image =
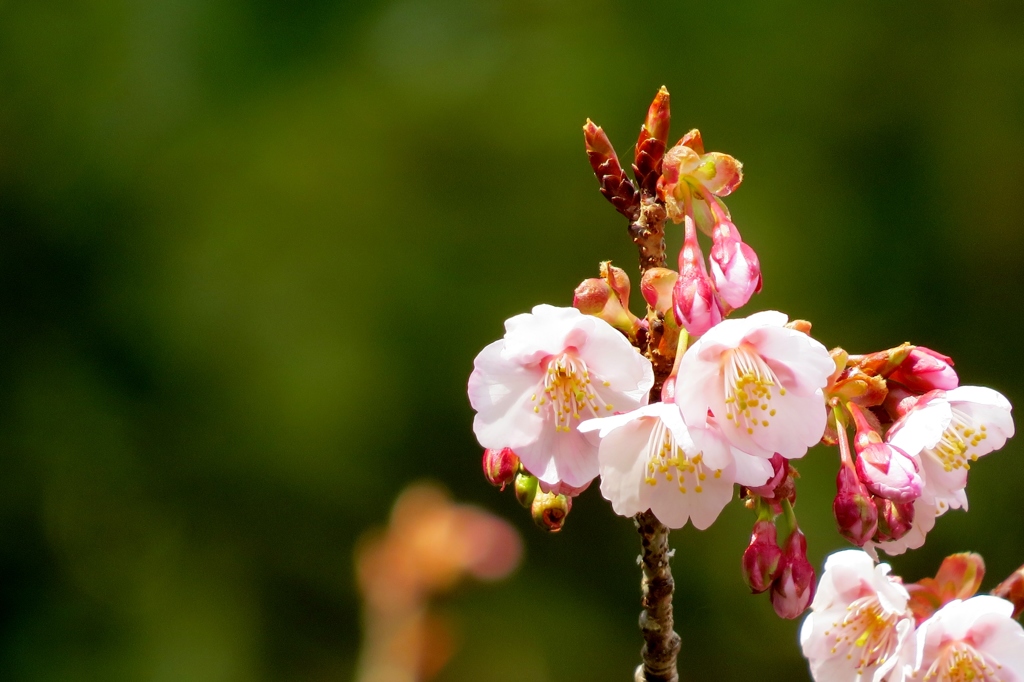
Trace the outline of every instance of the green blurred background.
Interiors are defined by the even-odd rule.
[[[503,585],[464,587],[440,606],[460,625],[461,649],[440,680],[627,680],[639,656],[637,542],[631,521],[615,517],[595,489],[580,498],[562,535],[544,536],[507,493],[500,495],[481,478],[465,385],[475,352],[502,333],[502,320],[543,301],[568,306],[574,286],[608,257],[633,272],[636,257],[618,214],[601,198],[584,154],[580,127],[588,115],[604,126],[625,157],[652,96],[663,83],[673,92],[674,138],[696,125],[710,148],[743,160],[747,181],[729,201],[735,221],[762,258],[765,288],[748,309],[776,308],[813,321],[818,339],[860,353],[910,340],[952,354],[964,382],[991,385],[1023,404],[1024,6],[1019,2],[656,2],[540,0],[163,0],[138,2],[0,2],[0,678],[14,680],[347,680],[352,675],[360,637],[351,548],[364,528],[384,521],[393,496],[410,481],[427,476],[518,524],[528,542],[525,567]],[[708,532],[674,532],[677,619],[685,678],[788,680],[808,678],[796,642],[797,623],[779,622],[765,598],[747,596],[737,567],[753,518],[732,504]],[[892,562],[910,581],[934,571],[944,554],[971,548],[987,557],[990,587],[1024,560],[1024,453],[1018,439],[971,470],[971,511],[942,517],[925,548]],[[837,457],[818,447],[801,464],[799,511],[816,565],[842,544],[829,513]]]

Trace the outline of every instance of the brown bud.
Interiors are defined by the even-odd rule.
[[[667,146],[670,119],[669,92],[663,85],[652,102],[635,147],[635,162],[633,166],[634,173],[642,190],[653,195],[656,191],[657,181],[661,171],[662,162]]]
[[[634,183],[625,175],[609,139],[603,130],[588,119],[583,128],[588,157],[593,170],[600,184],[600,191],[616,209],[632,222],[639,216],[640,199]]]

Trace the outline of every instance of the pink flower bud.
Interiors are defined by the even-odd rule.
[[[777,544],[776,526],[769,520],[755,522],[750,543],[742,555],[742,567],[744,580],[755,594],[763,592],[770,588],[780,572],[779,568],[782,555],[782,551]]]
[[[878,514],[878,527],[875,538],[875,542],[883,542],[901,539],[912,529],[915,511],[913,502],[898,503],[883,497],[874,497],[873,501]]]
[[[849,464],[844,464],[840,469],[837,479],[837,494],[834,500],[833,509],[840,535],[846,538],[858,546],[863,546],[875,535],[877,528],[877,511],[870,494],[853,469]]]
[[[668,268],[655,267],[649,269],[643,274],[640,286],[642,295],[649,306],[656,311],[663,314],[667,313],[672,307],[672,294],[674,286],[678,278],[678,273]]]
[[[483,455],[482,464],[485,477],[491,485],[503,489],[514,480],[519,470],[519,459],[510,448],[503,448],[499,450],[485,449]]]
[[[531,513],[534,521],[537,526],[549,532],[559,532],[564,525],[567,516],[572,506],[572,500],[569,496],[546,492],[538,492],[534,497],[531,507]]]
[[[702,253],[697,238],[692,218],[686,216],[686,237],[679,258],[679,277],[674,285],[673,294],[674,313],[679,324],[692,336],[701,336],[723,319],[722,312],[716,297],[713,284],[707,274]]]
[[[771,586],[771,601],[776,612],[781,618],[794,619],[800,616],[810,604],[815,592],[815,572],[806,556],[806,540],[800,529],[794,529],[786,543],[780,563],[780,573]]]
[[[856,466],[858,475],[870,492],[883,498],[899,503],[909,503],[920,497],[923,484],[916,461],[900,449],[885,443],[871,443],[866,447],[857,447],[858,455]]]
[[[738,231],[733,223],[721,213],[716,201],[712,199],[710,205],[716,219],[712,234],[713,244],[710,254],[710,266],[716,289],[721,299],[729,309],[737,309],[746,304],[753,294],[761,290],[762,283],[761,272],[758,259],[754,251],[742,240]]]
[[[860,407],[850,402],[848,407],[856,425],[857,431],[854,440],[855,449],[858,454],[856,468],[858,475],[871,493],[898,503],[908,503],[920,497],[923,483],[917,462],[904,451],[887,443],[883,443],[880,435],[876,432]]]
[[[958,387],[959,383],[958,377],[954,369],[952,359],[922,346],[916,346],[902,363],[887,377],[891,380],[898,382],[917,393],[925,393],[932,390],[950,390]]]

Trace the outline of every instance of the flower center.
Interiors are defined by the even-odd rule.
[[[549,361],[543,382],[541,399],[535,393],[530,399],[537,402],[533,411],[538,414],[541,408],[550,402],[555,417],[556,431],[571,431],[570,423],[572,418],[579,421],[582,413],[588,413],[592,416],[597,416],[600,410],[599,397],[591,384],[592,380],[586,362],[568,353],[562,353]],[[604,409],[611,412],[614,408],[613,404],[605,404]],[[610,386],[609,382],[605,381],[604,386]]]
[[[895,653],[899,643],[899,634],[896,628],[901,616],[894,612],[887,612],[874,594],[856,600],[847,607],[847,613],[843,619],[833,623],[833,628],[824,632],[825,636],[834,636],[832,655],[844,649],[846,658],[854,663],[859,674],[863,674],[866,668],[883,664]]]
[[[753,434],[756,427],[769,427],[777,411],[769,405],[776,387],[780,396],[786,395],[786,390],[782,388],[777,376],[756,351],[746,346],[741,346],[728,352],[724,360],[724,373],[726,414],[725,418],[737,428],[745,429],[748,434]]]
[[[927,671],[923,679],[927,682],[999,682],[1000,678],[996,674],[996,670],[1003,666],[997,665],[995,669],[970,645],[965,642],[957,642],[946,647],[942,653],[932,664]]]
[[[716,479],[721,477],[721,469],[713,470],[703,462],[703,453],[698,453],[691,458],[680,446],[669,428],[659,418],[657,424],[652,431],[647,447],[646,483],[653,486],[657,484],[659,474],[668,482],[675,480],[681,494],[687,494],[691,489],[698,494],[703,492],[703,484],[709,473]]]
[[[977,461],[978,454],[970,452],[988,437],[986,426],[972,417],[953,407],[951,421],[934,448],[930,451],[939,461],[947,472],[962,468],[969,471],[970,465],[969,461]]]

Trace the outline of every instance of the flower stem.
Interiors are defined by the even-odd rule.
[[[666,217],[666,212],[663,204],[654,197],[644,192],[640,205],[639,216],[629,224],[629,235],[638,248],[641,272],[645,272],[654,267],[664,267],[666,262],[664,224]]]
[[[641,538],[642,550],[640,559],[643,575],[641,584],[642,592],[641,603],[644,609],[640,616],[639,624],[645,643],[641,651],[643,662],[636,670],[634,677],[635,682],[678,682],[677,657],[681,647],[681,639],[674,629],[672,600],[674,589],[674,583],[669,564],[672,553],[668,545],[669,529],[649,510],[635,515],[634,520]]]

